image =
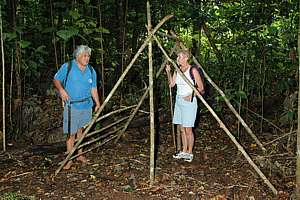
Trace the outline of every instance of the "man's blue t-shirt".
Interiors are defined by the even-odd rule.
[[[65,89],[68,94],[70,98],[70,101],[79,101],[83,99],[90,98],[84,102],[80,102],[76,103],[70,105],[76,109],[88,109],[92,107],[93,105],[93,101],[91,97],[91,89],[97,87],[97,84],[96,73],[94,69],[92,69],[92,73],[88,66],[87,65],[84,71],[83,71],[79,68],[75,59],[74,58],[71,62],[72,67],[70,71],[69,72],[66,84]],[[68,69],[68,63],[64,63],[55,75],[53,79],[58,80],[63,84],[64,81],[66,77]]]

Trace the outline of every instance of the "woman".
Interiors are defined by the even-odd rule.
[[[171,87],[177,86],[177,90],[175,106],[174,110],[173,123],[179,125],[181,133],[182,145],[182,150],[172,156],[176,159],[183,159],[188,162],[192,162],[193,158],[193,153],[192,153],[194,142],[194,138],[193,129],[196,117],[197,109],[197,102],[196,98],[193,94],[193,90],[183,78],[176,72],[171,76],[170,71],[171,70],[169,65],[167,65],[166,70],[168,75],[169,85]],[[196,85],[197,90],[199,91],[197,95],[204,90],[202,80],[198,71],[195,67],[191,68],[192,67],[188,62],[190,55],[189,50],[180,50],[177,54],[177,63],[179,66],[181,71],[184,75],[191,83],[193,86],[193,81],[190,74],[191,69],[194,77]]]

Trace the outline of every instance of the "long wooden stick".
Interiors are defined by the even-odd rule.
[[[177,150],[176,143],[175,130],[173,122],[172,123],[173,117],[173,103],[172,88],[168,86],[169,90],[169,97],[170,107],[171,123],[172,135],[173,139],[174,151],[176,154]]]
[[[152,50],[152,40],[150,40],[148,44],[148,54],[149,74],[149,101],[150,121],[150,183],[151,187],[154,183],[155,167],[155,133],[154,114],[154,106],[153,77],[153,69]],[[152,34],[151,33],[152,26],[151,22],[150,5],[149,1],[147,1],[147,25],[148,35]]]
[[[254,115],[264,120],[264,121],[268,123],[278,130],[282,133],[285,133],[283,130],[273,123],[267,119],[255,112],[251,110],[245,106],[241,105],[244,109],[248,111]],[[240,103],[234,100],[238,105]]]
[[[56,70],[58,70],[59,64],[58,66],[58,61],[57,50],[56,37],[54,32],[52,32],[52,36],[53,40],[52,39],[54,51],[55,62]],[[51,25],[53,29],[54,27],[53,11],[53,5],[52,0],[49,0],[50,8],[50,13]]]
[[[70,158],[69,160],[73,160],[75,158],[80,157],[78,156],[83,155],[103,145],[109,141],[117,137],[119,135],[113,135],[115,136],[111,136],[111,138],[105,140],[101,143],[98,144],[92,148],[89,149],[82,152],[71,157]],[[106,137],[112,135],[112,133],[114,133],[118,131],[120,129],[116,129],[116,130],[109,132],[101,137],[101,139],[105,138]],[[64,161],[60,162],[59,161],[58,165],[61,165],[63,162]],[[79,148],[81,146],[80,144]]]
[[[4,55],[3,38],[3,31],[2,16],[2,12],[1,3],[0,6],[0,28],[1,44],[1,48],[2,66],[2,97],[3,105],[2,109],[3,128],[3,132],[2,130],[3,136],[3,151],[6,151],[6,132],[5,127],[6,123],[5,116],[5,64]]]
[[[13,50],[12,48],[11,64],[10,77],[9,92],[9,120],[11,128],[13,126],[12,117],[12,103],[13,93],[12,95],[13,91],[12,93],[13,89],[12,91],[13,87],[13,77],[14,63]]]
[[[286,133],[283,135],[273,140],[263,144],[265,145],[265,146],[273,143],[285,137],[297,132],[296,129],[295,131],[291,131],[287,133]]]
[[[124,117],[118,120],[113,123],[109,124],[109,125],[98,130],[96,130],[87,134],[85,137],[86,138],[94,135],[98,133],[103,132],[103,131],[112,127],[120,123],[129,118],[129,116],[125,116],[127,117]]]
[[[125,107],[117,110],[115,110],[104,115],[98,118],[97,119],[95,122],[96,123],[106,118],[110,117],[110,116],[115,114],[118,113],[125,111],[134,107],[136,107],[136,105],[132,105],[132,106]],[[88,126],[87,124],[84,128],[84,129],[88,127]]]
[[[145,48],[150,40],[153,36],[156,31],[168,20],[173,17],[173,15],[169,15],[165,17],[156,25],[156,26],[147,37],[144,42],[141,46],[138,51],[125,70],[109,94],[104,101],[88,126],[83,133],[81,138],[80,139],[69,153],[65,159],[55,172],[53,176],[53,178],[60,172],[64,165],[65,165],[76,150],[84,138],[85,136],[91,128],[104,108],[107,104],[125,77],[128,72],[131,68],[138,57]]]
[[[70,158],[71,159],[73,159],[79,156],[87,153],[93,150],[94,149],[95,149],[105,144],[111,140],[115,139],[118,135],[116,135],[112,136],[112,137],[107,139],[102,142],[103,143],[98,144],[92,148],[85,151]]]
[[[203,73],[206,78],[210,83],[219,93],[222,97],[229,108],[238,119],[244,127],[249,134],[260,148],[265,152],[266,150],[262,144],[255,135],[249,127],[241,117],[232,105],[224,93],[213,81],[204,70],[200,63],[197,60],[193,55],[192,57],[193,61],[202,69]],[[172,36],[177,37],[177,39],[180,43],[180,45],[182,48],[186,48],[184,44],[183,44],[178,36],[172,31],[171,32]]]
[[[296,187],[295,185],[296,191],[296,199],[300,199],[300,55],[299,57],[300,53],[300,14],[298,17],[298,42],[297,40],[298,48],[298,88],[298,94],[297,119],[297,130],[296,155]],[[298,8],[300,11],[300,0],[298,0]]]
[[[78,149],[80,149],[85,146],[91,144],[100,140],[110,135],[119,131],[120,129],[121,131],[122,126],[120,126],[120,127],[107,133],[102,135],[98,137],[93,139],[93,140],[88,141],[80,145],[79,145]]]
[[[122,112],[137,106],[138,105],[131,105],[133,106],[129,106],[116,110],[115,110],[100,117],[95,121],[98,122],[114,114]]]
[[[194,86],[181,71],[175,62],[169,58],[167,54],[162,46],[155,36],[154,37],[154,38],[162,52],[167,57],[169,61],[175,68],[177,72],[184,80],[194,91],[197,96],[206,107],[213,116],[216,119],[220,126],[222,128],[232,141],[237,147],[240,152],[241,152],[248,162],[254,169],[256,171],[266,184],[267,184],[274,194],[278,193],[274,186],[273,186],[263,173],[252,160],[245,150],[244,149],[238,142],[229,130],[218,116],[205,100],[199,93],[197,89]]]
[[[100,33],[100,46],[101,52],[100,50],[101,62],[101,75],[102,93],[101,95],[103,100],[105,97],[105,80],[104,76],[105,78],[104,70],[105,72],[104,67],[104,57],[103,40],[103,34],[101,30]],[[98,0],[98,4],[99,20],[99,24],[100,28],[104,28],[102,26],[102,15],[101,4],[100,0]]]

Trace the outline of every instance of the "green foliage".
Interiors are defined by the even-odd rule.
[[[252,101],[252,96],[270,96],[276,94],[280,95],[294,92],[297,88],[297,55],[291,55],[297,46],[298,10],[298,1],[258,1],[185,1],[155,0],[151,2],[153,27],[167,14],[174,14],[173,18],[164,24],[161,31],[167,33],[173,29],[192,51],[203,65],[211,78],[225,91],[229,99],[239,100],[239,99]],[[79,44],[88,44],[93,50],[91,64],[100,72],[100,63],[106,67],[104,73],[106,91],[110,89],[120,75],[125,66],[130,62],[147,35],[145,2],[133,1],[115,1],[111,0],[93,1],[88,0],[78,1],[71,0],[63,1],[52,1],[52,5],[47,1],[24,0],[15,2],[17,10],[13,13],[11,6],[4,0],[4,37],[5,59],[8,67],[13,53],[14,61],[19,60],[20,75],[25,88],[35,88],[34,93],[40,84],[50,84],[56,70],[54,66],[56,53],[59,64],[64,62],[67,54],[71,54],[75,46]],[[148,69],[147,50],[140,55],[130,72],[134,74],[131,78],[126,77],[123,84],[127,103],[133,103],[137,101],[148,78]],[[175,44],[172,39],[158,35],[159,39],[168,51]],[[161,52],[154,43],[154,57],[155,66],[159,66],[163,57]],[[168,96],[168,87],[161,86],[159,95],[162,95],[162,102],[167,102]],[[282,114],[290,120],[292,110],[283,110]],[[209,31],[211,42],[202,28],[205,22]],[[219,106],[223,103],[222,97],[212,96]],[[48,81],[40,80],[43,74],[47,74]],[[157,82],[161,85],[165,84],[166,79],[162,78]],[[217,49],[222,57],[221,61],[216,53]],[[25,89],[25,96],[31,94]],[[104,60],[100,59],[103,52]],[[50,5],[52,9],[52,17],[50,10]],[[210,44],[215,44],[216,49]],[[102,19],[100,26],[100,14]],[[103,43],[103,49],[99,44]],[[56,52],[54,50],[54,43],[56,47]],[[245,86],[241,90],[241,85]]]
[[[9,33],[3,33],[4,39],[4,41],[10,41],[16,39],[17,35],[16,32],[13,32]]]
[[[19,46],[23,49],[24,49],[28,47],[30,46],[28,45],[32,44],[28,41],[23,40],[19,41]]]
[[[35,200],[35,197],[33,196],[29,196],[23,195],[16,193],[6,193],[0,196],[0,198],[2,200]]]
[[[57,35],[65,41],[67,41],[71,38],[78,35],[79,31],[79,29],[75,27],[69,27],[68,29],[60,30],[57,32]]]

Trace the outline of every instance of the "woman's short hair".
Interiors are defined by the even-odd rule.
[[[83,53],[86,52],[90,55],[89,56],[91,55],[91,48],[87,47],[89,46],[84,45],[81,45],[77,46],[78,47],[74,50],[73,54],[74,58],[78,58],[76,57]]]
[[[188,49],[180,49],[177,53],[177,55],[182,54],[186,56],[188,58],[190,58],[190,53]]]

